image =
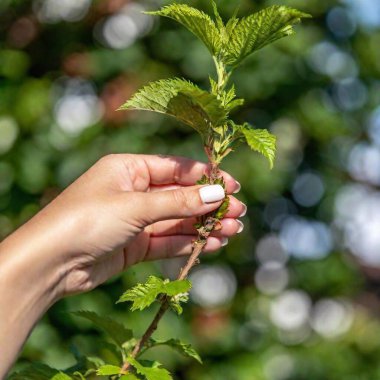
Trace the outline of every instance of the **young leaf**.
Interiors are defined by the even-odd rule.
[[[175,281],[168,281],[164,282],[164,286],[163,291],[162,293],[166,294],[169,296],[174,296],[186,293],[191,289],[191,282],[188,280],[177,280]]]
[[[163,340],[158,340],[150,339],[149,344],[149,348],[165,345],[170,347],[177,351],[184,356],[194,359],[200,363],[202,364],[202,360],[199,355],[195,350],[190,344],[187,344],[177,339]]]
[[[140,379],[135,376],[136,375],[130,374],[125,374],[127,375],[122,375],[119,380],[138,380]]]
[[[150,276],[145,284],[140,283],[125,292],[119,299],[116,303],[127,302],[132,302],[131,311],[142,310],[148,307],[156,300],[157,296],[161,293],[163,286],[163,280],[154,276]]]
[[[143,375],[148,380],[173,380],[172,376],[170,374],[166,369],[157,367],[157,366],[152,367],[148,367],[144,366],[132,357],[128,357],[127,361],[136,369],[137,373]]]
[[[168,280],[164,281],[161,279],[154,276],[150,276],[145,284],[138,284],[134,287],[123,294],[118,301],[118,303],[127,301],[132,302],[131,311],[142,310],[150,306],[157,298],[158,294],[165,294],[169,296],[174,296],[178,294],[186,292],[190,289],[191,285],[188,280],[176,281],[169,282]]]
[[[121,346],[125,342],[132,338],[133,334],[132,331],[126,328],[119,322],[115,321],[108,317],[104,317],[100,316],[94,312],[90,311],[79,311],[71,313],[79,317],[84,318],[92,322],[99,328],[106,332],[115,342],[117,345]]]
[[[116,375],[120,374],[121,368],[113,365],[104,365],[99,368],[98,367],[97,374],[99,376],[103,376]]]
[[[210,17],[210,16],[197,9],[184,4],[174,4],[163,7],[161,10],[153,12],[148,12],[148,14],[162,16],[170,18],[180,23],[201,40],[205,45],[213,56],[216,56],[220,49],[221,42],[219,31],[214,22]]]
[[[173,310],[179,315],[181,315],[183,311],[183,309],[181,305],[181,303],[185,303],[188,302],[189,298],[188,293],[181,293],[169,299],[169,303],[172,310]]]
[[[206,136],[211,126],[216,126],[221,124],[227,119],[227,113],[216,96],[205,91],[188,81],[176,78],[174,79],[161,80],[149,84],[138,91],[132,98],[119,108],[119,110],[125,110],[132,109],[152,111],[169,115],[190,126],[199,132],[202,136]]]
[[[235,19],[226,27],[228,36],[228,41],[224,41],[224,45],[223,54],[220,58],[225,65],[236,66],[245,58],[252,53],[279,39],[294,33],[293,25],[299,23],[302,18],[311,17],[310,15],[288,7],[275,5],[262,10],[242,19]]]
[[[273,168],[274,158],[275,160],[276,144],[276,137],[265,129],[254,129],[247,124],[246,124],[241,127],[241,131],[244,136],[247,143],[252,149],[260,153],[266,157],[269,161],[271,168]]]

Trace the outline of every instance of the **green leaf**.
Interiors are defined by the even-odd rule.
[[[271,169],[273,166],[276,150],[276,137],[265,129],[254,129],[246,123],[245,125],[241,126],[241,131],[244,136],[247,143],[252,149],[260,153],[266,157],[269,161]]]
[[[183,342],[177,339],[163,340],[158,340],[150,339],[149,344],[149,348],[151,348],[159,346],[168,346],[175,350],[184,356],[194,359],[200,363],[202,364],[202,360],[199,355],[191,345]]]
[[[97,374],[99,376],[116,375],[120,374],[121,368],[117,366],[111,365],[104,365],[99,368],[98,367]]]
[[[92,322],[99,328],[106,332],[119,346],[133,337],[132,331],[126,328],[119,322],[115,321],[108,317],[104,317],[100,316],[94,312],[90,311],[79,311],[71,313],[79,317],[84,318]]]
[[[177,280],[175,281],[166,281],[164,284],[164,288],[162,293],[166,294],[169,296],[176,296],[181,294],[186,293],[191,289],[191,282],[188,280]]]
[[[183,309],[181,305],[181,303],[185,303],[188,302],[189,298],[187,291],[186,293],[182,293],[170,298],[169,300],[169,304],[172,310],[173,310],[179,315],[181,315],[183,311]]]
[[[184,4],[175,4],[169,5],[156,12],[148,12],[148,14],[163,16],[170,18],[182,24],[202,41],[217,61],[229,66],[236,66],[245,58],[252,53],[279,39],[294,33],[293,26],[301,21],[302,18],[312,17],[307,14],[291,8],[277,5],[266,8],[247,17],[240,19],[236,17],[237,10],[232,18],[225,25],[218,12],[215,2],[212,0],[215,21],[207,14],[197,9]]]
[[[215,218],[219,220],[223,219],[228,212],[229,211],[230,199],[229,197],[226,197],[223,202],[221,206],[218,209],[215,214]]]
[[[157,296],[161,293],[163,286],[163,280],[154,276],[150,276],[145,284],[140,283],[135,286],[131,289],[127,290],[120,298],[116,303],[127,302],[132,302],[131,311],[142,310],[148,307],[156,300]]]
[[[211,127],[222,124],[227,119],[227,113],[216,96],[205,91],[188,81],[182,79],[174,78],[151,83],[139,90],[132,98],[119,108],[121,110],[133,109],[151,111],[166,114],[174,117],[198,131],[202,136],[206,136]]]
[[[51,378],[51,380],[73,380],[73,378],[62,372],[60,372],[58,373]]]
[[[135,375],[131,374],[127,374],[122,376],[121,375],[120,380],[139,380]]]
[[[219,31],[213,20],[205,13],[197,9],[184,4],[172,4],[162,8],[161,10],[153,12],[148,12],[148,14],[161,16],[170,18],[180,23],[201,40],[205,45],[214,57],[219,52],[221,44],[221,40]],[[217,18],[218,23],[221,21]]]
[[[293,25],[298,24],[302,18],[311,17],[310,15],[288,7],[275,5],[264,9],[249,16],[241,19],[233,19],[226,25],[226,38],[223,43],[224,47],[220,58],[223,63],[227,65],[234,66],[238,65],[242,60],[252,53],[277,40],[290,35],[294,34]]]
[[[133,288],[128,290],[122,295],[118,301],[118,303],[123,302],[132,302],[131,311],[142,310],[150,306],[157,298],[161,294],[165,294],[171,297],[188,291],[191,287],[191,283],[187,280],[175,281],[163,280],[154,276],[150,276],[145,284],[138,284]]]
[[[132,357],[128,357],[128,362],[136,369],[137,373],[143,375],[148,380],[171,380],[173,379],[169,372],[166,369],[157,367],[158,366],[150,367],[146,367],[133,358]],[[159,362],[158,365],[160,365]]]

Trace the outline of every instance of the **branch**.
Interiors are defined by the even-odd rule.
[[[183,280],[187,278],[191,270],[199,261],[198,259],[204,248],[207,243],[207,240],[210,235],[215,229],[218,223],[218,220],[212,216],[208,216],[205,221],[202,227],[198,229],[198,238],[193,244],[193,250],[185,266],[181,270],[176,280]],[[157,328],[160,321],[170,306],[170,301],[171,297],[165,296],[161,300],[161,305],[153,320],[143,335],[134,348],[131,355],[134,359],[138,356]],[[213,183],[219,175],[219,169],[217,165],[211,163],[210,178],[210,183]],[[121,374],[126,374],[130,366],[129,361],[125,361],[122,367]]]

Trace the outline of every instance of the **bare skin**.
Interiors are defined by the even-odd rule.
[[[140,155],[110,155],[99,161],[38,214],[6,239],[0,245],[0,379],[4,378],[33,327],[50,306],[63,297],[91,290],[113,276],[142,261],[170,258],[190,254],[196,233],[193,226],[196,217],[211,212],[220,206],[221,202],[203,203],[199,191],[201,187],[193,185],[207,171],[207,164],[183,158]],[[214,252],[227,242],[227,238],[241,231],[243,225],[237,219],[245,213],[245,206],[231,195],[230,209],[222,223],[222,229],[212,234],[205,248],[205,252]],[[240,186],[229,174],[223,173],[228,195],[238,191]]]

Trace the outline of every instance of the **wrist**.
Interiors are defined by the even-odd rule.
[[[51,264],[44,262],[41,247],[30,237],[25,241],[25,231],[18,231],[0,243],[0,347],[8,347],[1,355],[5,355],[0,362],[0,379],[8,371],[14,359],[21,349],[23,344],[33,327],[50,306],[58,299],[58,290],[59,278],[58,273]]]

